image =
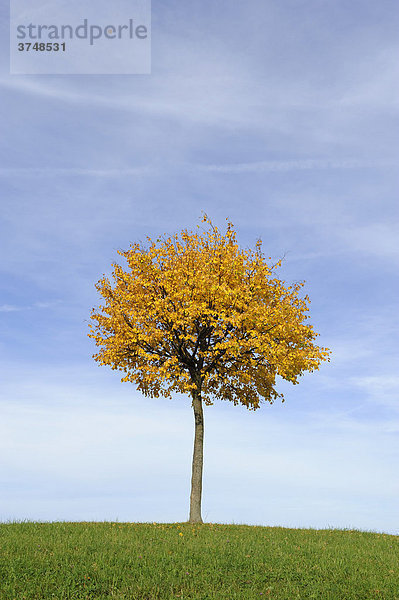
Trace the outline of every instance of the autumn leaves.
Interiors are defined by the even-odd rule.
[[[199,390],[206,404],[212,404],[211,398],[227,399],[256,410],[262,398],[270,402],[281,395],[275,389],[276,375],[295,383],[302,372],[317,369],[321,361],[328,360],[329,350],[313,344],[317,335],[306,321],[309,297],[300,298],[298,294],[303,284],[287,286],[273,274],[277,265],[269,266],[262,253],[260,240],[253,251],[240,249],[233,226],[229,221],[223,236],[205,215],[203,221],[209,225],[208,230],[193,232],[184,231],[165,239],[149,240],[147,249],[134,242],[126,252],[119,252],[127,261],[127,270],[114,263],[113,283],[104,277],[96,286],[104,301],[103,305],[92,311],[90,333],[99,348],[94,360],[125,372],[122,381],[132,381],[145,395],[170,397],[171,392],[191,393],[193,389]]]

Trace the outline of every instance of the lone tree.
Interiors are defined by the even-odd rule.
[[[283,281],[274,277],[273,271],[281,262],[269,267],[261,250],[261,241],[256,242],[255,251],[239,249],[232,223],[228,222],[223,236],[205,214],[202,220],[211,226],[204,233],[183,231],[167,239],[148,240],[148,249],[134,242],[127,251],[117,251],[127,260],[128,270],[113,263],[113,284],[104,276],[96,285],[106,304],[92,311],[89,337],[93,338],[100,349],[93,357],[100,365],[109,365],[126,373],[121,381],[131,381],[147,396],[171,398],[171,392],[190,393],[195,421],[195,432],[192,471],[189,523],[202,522],[201,509],[204,428],[202,402],[211,406],[211,397],[243,404],[250,410],[256,410],[262,398],[272,404],[275,398],[285,398],[275,390],[276,375],[295,384],[303,372],[317,370],[322,360],[329,360],[330,351],[312,343],[318,334],[306,323],[309,298],[299,299],[298,294],[303,282],[286,287]]]

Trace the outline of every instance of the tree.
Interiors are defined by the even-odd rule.
[[[298,293],[304,282],[286,286],[283,281],[273,276],[275,267],[281,266],[281,260],[272,266],[268,265],[261,250],[261,240],[256,243],[255,251],[239,249],[232,223],[228,222],[224,236],[205,214],[201,222],[209,223],[208,231],[194,233],[186,230],[167,239],[148,240],[148,248],[134,242],[127,251],[117,251],[127,260],[128,270],[113,263],[113,285],[105,275],[95,286],[106,303],[92,312],[89,337],[93,338],[100,349],[93,357],[100,365],[109,365],[126,373],[121,381],[134,383],[144,395],[152,397],[171,397],[171,391],[191,394],[195,421],[189,523],[202,522],[201,511],[204,424],[202,402],[211,406],[213,397],[238,403],[256,411],[262,399],[272,403],[277,398],[285,399],[275,388],[277,375],[295,384],[303,372],[318,369],[322,360],[329,360],[330,351],[312,343],[317,336],[310,324],[306,323],[309,297],[299,298]]]

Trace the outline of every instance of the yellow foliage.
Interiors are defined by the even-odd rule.
[[[197,389],[207,405],[212,404],[211,397],[241,403],[251,410],[257,409],[262,398],[270,402],[281,395],[274,389],[277,375],[296,384],[302,372],[318,369],[322,360],[329,360],[330,351],[312,343],[317,336],[310,324],[306,324],[309,299],[306,295],[302,300],[297,294],[304,284],[300,283],[285,287],[284,282],[274,276],[274,269],[282,263],[269,267],[262,253],[260,239],[256,244],[256,251],[239,249],[232,223],[228,222],[224,236],[205,214],[202,221],[211,226],[203,234],[186,231],[155,242],[148,238],[149,245],[146,249],[134,242],[127,251],[117,251],[127,262],[127,270],[113,263],[113,284],[105,276],[95,285],[105,303],[92,311],[89,337],[93,338],[100,349],[93,357],[99,364],[108,365],[125,373],[122,381],[132,381],[145,395],[170,397],[171,392],[191,393]]]

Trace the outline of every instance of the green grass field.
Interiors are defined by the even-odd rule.
[[[239,525],[174,523],[168,524],[101,522],[58,523],[12,522],[0,524],[0,600],[92,599],[137,600],[173,599],[220,600],[292,600],[296,599],[343,600],[399,600],[399,536],[348,530],[317,530]]]

